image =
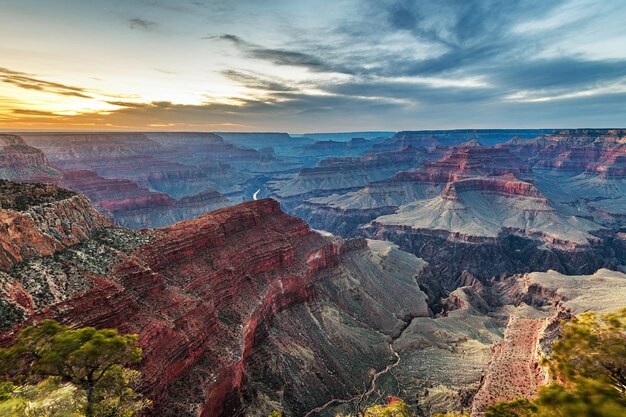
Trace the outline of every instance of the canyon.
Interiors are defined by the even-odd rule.
[[[0,135],[0,234],[0,343],[7,343],[21,327],[51,318],[76,326],[114,327],[137,335],[144,352],[142,390],[154,403],[154,416],[265,416],[278,409],[290,416],[331,416],[353,412],[356,402],[372,403],[385,394],[403,398],[419,416],[461,410],[481,417],[488,405],[520,396],[532,397],[550,378],[539,362],[559,333],[561,320],[588,310],[608,311],[624,306],[626,291],[626,236],[623,232],[626,130],[580,130],[450,131],[399,132],[391,137],[297,137],[276,133],[21,133]]]

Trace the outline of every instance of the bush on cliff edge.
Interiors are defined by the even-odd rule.
[[[51,320],[47,320],[39,325],[25,328],[17,336],[12,346],[0,350],[0,374],[4,376],[4,381],[0,386],[0,415],[25,416],[39,415],[46,416],[130,417],[149,406],[149,402],[134,390],[140,379],[139,372],[126,367],[141,361],[142,350],[137,347],[137,335],[119,335],[117,330],[86,327],[75,330]]]

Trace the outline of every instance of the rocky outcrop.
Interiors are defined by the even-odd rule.
[[[596,221],[612,227],[624,225],[623,216],[626,212],[618,198],[626,191],[625,165],[626,161],[626,131],[618,129],[580,129],[560,131],[528,141],[511,141],[498,146],[509,149],[521,159],[525,160],[532,168],[532,177],[540,190],[552,200],[563,204],[563,208],[574,207],[577,213],[593,217]]]
[[[299,173],[292,178],[285,180],[270,182],[268,186],[272,194],[278,198],[289,208],[295,206],[304,200],[308,198],[336,193],[343,193],[359,189],[370,182],[388,178],[400,171],[420,166],[426,158],[426,150],[408,147],[397,151],[345,158],[328,158],[323,160],[314,167],[302,169]]]
[[[601,229],[599,225],[581,218],[564,216],[551,206],[549,202],[531,183],[517,180],[513,175],[502,177],[490,177],[470,178],[449,183],[439,196],[428,200],[420,200],[401,207],[397,213],[380,217],[372,222],[370,228],[383,228],[419,234],[432,234],[468,242],[496,242],[502,233],[510,233],[541,239],[552,245],[575,248],[600,241],[588,232]]]
[[[504,301],[509,297],[517,302],[518,307],[511,311],[503,340],[493,345],[491,358],[480,387],[472,402],[472,416],[482,416],[487,407],[501,401],[511,401],[518,398],[533,398],[541,386],[551,381],[546,369],[541,366],[541,357],[550,353],[550,346],[560,336],[561,322],[586,311],[605,312],[612,311],[623,307],[626,294],[626,275],[618,272],[601,269],[590,275],[567,276],[554,271],[532,273],[510,278],[508,283],[502,282],[496,285],[499,299]]]
[[[446,149],[442,158],[438,161],[426,163],[423,167],[410,171],[400,172],[388,179],[372,182],[358,191],[308,199],[293,211],[309,221],[314,227],[347,236],[358,234],[358,227],[380,216],[393,213],[401,206],[438,195],[449,182],[466,178],[515,174],[523,177],[528,174],[530,168],[506,149],[498,149],[491,147],[483,147],[474,141]]]
[[[272,323],[281,314],[281,326],[296,331],[302,313],[325,326],[310,329],[311,337],[298,339],[302,348],[314,351],[319,343],[347,357],[357,357],[375,368],[384,368],[391,354],[385,334],[396,335],[403,326],[402,318],[430,314],[423,294],[412,277],[422,266],[419,260],[386,244],[375,245],[370,250],[365,239],[347,242],[315,233],[302,221],[282,213],[277,202],[267,199],[219,210],[162,229],[135,231],[105,227],[90,238],[87,230],[77,241],[66,239],[55,245],[35,245],[37,252],[15,256],[3,264],[0,273],[0,306],[3,330],[49,317],[78,326],[118,327],[121,331],[139,333],[145,359],[141,366],[146,393],[156,401],[158,415],[239,415],[252,404],[271,405],[264,400],[278,401],[281,397],[269,396],[259,384],[269,381],[255,379],[259,357],[268,359],[266,341],[272,338]],[[361,383],[369,378],[367,368],[332,362],[333,354],[319,351],[315,367],[326,374],[319,378],[343,378],[342,388],[320,388],[314,395],[294,394],[284,405],[285,409],[303,410],[329,400],[336,393],[358,393]],[[30,193],[52,201],[27,207],[24,217],[44,207],[40,224],[57,225],[64,216],[60,204],[87,202],[84,197],[73,195],[57,203],[49,193]],[[332,339],[320,340],[316,333],[331,337],[333,329],[351,333],[352,344],[333,345]],[[78,225],[89,212],[102,219],[92,207],[72,206],[73,223]],[[299,350],[282,345],[273,355],[303,359]],[[316,318],[317,313],[306,313],[310,309],[327,312]],[[40,235],[31,233],[28,237],[37,243]],[[334,323],[335,313],[342,319]]]
[[[229,200],[215,190],[206,190],[198,194],[176,200],[164,193],[156,193],[139,187],[131,181],[123,179],[107,179],[87,170],[66,170],[57,182],[66,188],[85,194],[100,212],[109,216],[119,225],[133,228],[160,227],[172,224],[180,221],[197,217],[205,213],[225,206],[229,204]]]
[[[31,184],[19,185],[0,179],[0,223],[2,227],[0,231],[0,268],[8,269],[20,262],[30,258],[50,255],[91,237],[97,230],[111,225],[110,221],[96,211],[85,197],[47,184]]]
[[[472,415],[482,415],[487,407],[501,401],[512,401],[519,398],[532,398],[536,396],[540,386],[547,382],[547,376],[539,364],[540,354],[537,350],[539,346],[540,331],[544,325],[545,319],[512,316],[506,328],[503,341],[498,344],[494,345],[491,361],[485,374],[485,378],[480,389],[472,401]]]
[[[404,131],[396,133],[392,138],[374,146],[372,150],[378,152],[401,148],[408,145],[424,147],[429,150],[433,150],[438,146],[452,146],[473,140],[477,141],[484,145],[495,145],[499,143],[505,142],[513,138],[533,138],[551,132],[550,130],[536,130],[532,129],[526,130],[517,130],[479,129],[473,130],[468,129],[466,130],[438,130],[416,131]]]
[[[54,178],[60,176],[59,171],[52,167],[45,156],[40,150],[27,145],[21,136],[5,134],[0,134],[0,178],[9,180],[25,182],[44,181],[49,178]]]

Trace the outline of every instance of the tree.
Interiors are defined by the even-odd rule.
[[[80,417],[84,415],[84,396],[77,395],[77,388],[70,383],[62,383],[59,378],[49,377],[34,385],[25,385],[17,386],[11,384],[0,402],[0,416],[7,416],[52,417]]]
[[[450,413],[446,413],[444,414],[434,414],[434,416],[432,417],[471,417],[467,414]]]
[[[551,358],[545,361],[554,377],[568,387],[584,379],[590,379],[601,381],[615,389],[621,397],[626,398],[626,307],[618,311],[600,316],[592,312],[582,314],[576,317],[565,326],[562,338],[554,344]]]
[[[49,377],[60,383],[72,384],[84,397],[84,414],[88,417],[130,417],[149,403],[133,390],[140,376],[137,371],[130,370],[125,366],[137,363],[141,360],[142,351],[137,346],[137,335],[119,335],[115,329],[98,329],[87,327],[74,330],[51,320],[47,320],[37,326],[31,326],[24,329],[19,333],[11,347],[0,350],[0,373],[5,373],[12,382],[23,384],[37,384]]]
[[[626,307],[618,311],[602,315],[591,312],[579,315],[564,325],[562,337],[552,346],[552,352],[549,358],[543,360],[556,382],[542,388],[534,401],[520,399],[510,402],[502,402],[488,408],[484,417],[622,417],[626,415]]]
[[[510,402],[501,402],[488,408],[485,413],[485,417],[534,417],[539,408],[534,403],[527,399],[518,399]]]

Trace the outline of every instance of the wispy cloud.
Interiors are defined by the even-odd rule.
[[[149,31],[153,31],[157,29],[159,25],[155,22],[150,20],[145,19],[135,17],[137,18],[132,18],[128,20],[128,22],[130,29],[136,30]]]
[[[263,90],[267,92],[295,91],[297,88],[282,81],[274,79],[274,80],[251,73],[244,72],[231,69],[221,71],[222,75],[233,81],[237,82],[239,84],[252,89]]]
[[[231,42],[241,50],[244,54],[250,58],[268,61],[276,65],[304,67],[316,72],[331,72],[348,73],[351,71],[346,67],[340,66],[324,60],[312,54],[298,51],[276,48],[269,48],[249,42],[233,34],[225,34],[217,36],[207,36],[202,39],[214,39]]]
[[[123,35],[146,63],[144,74],[138,62],[121,78],[124,94],[116,97],[111,91],[116,89],[104,73],[92,90],[46,81],[44,77],[0,68],[0,81],[21,88],[56,94],[60,103],[69,102],[67,96],[91,98],[102,112],[90,111],[91,101],[84,108],[87,112],[58,120],[97,125],[134,126],[168,124],[209,127],[220,124],[275,129],[315,130],[322,117],[325,130],[337,125],[341,130],[495,126],[535,126],[598,125],[612,120],[624,123],[619,111],[625,112],[626,52],[624,46],[626,10],[617,3],[598,0],[465,0],[319,0],[303,2],[240,0],[235,2],[184,0],[173,5],[161,0],[132,0],[112,18],[113,24],[121,22],[137,32]],[[8,105],[5,100],[3,119],[13,117],[54,119],[44,114],[10,113],[13,108],[30,108],[22,103]],[[147,48],[154,39],[142,32],[163,33],[166,21],[169,34],[160,38],[163,53]],[[132,78],[146,76],[137,86],[151,86],[134,92]],[[117,63],[125,63],[129,55],[125,49]],[[199,39],[211,27],[212,34]]]
[[[39,79],[29,74],[0,67],[0,81],[6,83],[25,89],[45,92],[60,95],[77,97],[82,98],[92,98],[88,91],[82,88],[54,82]]]

